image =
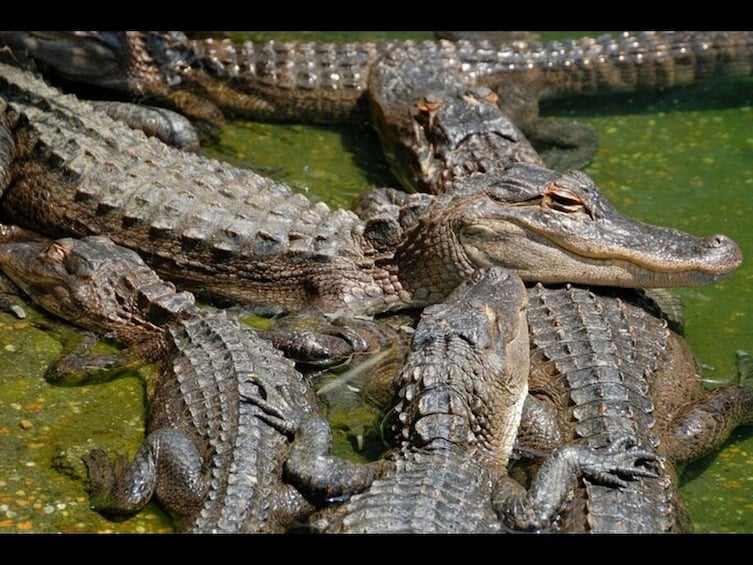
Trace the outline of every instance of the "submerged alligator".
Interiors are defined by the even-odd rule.
[[[423,309],[406,361],[394,384],[396,391],[389,434],[397,447],[387,456],[385,468],[367,490],[336,507],[325,510],[312,518],[312,528],[329,533],[497,533],[509,528],[537,530],[548,527],[577,481],[585,476],[608,489],[624,489],[630,480],[656,475],[643,465],[658,462],[657,454],[626,444],[632,441],[628,435],[595,449],[567,445],[556,451],[545,461],[528,492],[506,474],[527,390],[529,366],[529,342],[525,308],[528,298],[522,281],[499,267],[478,271],[458,286],[444,302]]]
[[[595,92],[672,86],[721,75],[748,75],[752,72],[753,33],[742,31],[646,32],[549,43],[519,41],[502,43],[481,39],[420,41],[396,40],[334,43],[299,41],[236,42],[229,39],[191,38],[180,32],[8,32],[0,32],[0,42],[15,50],[27,52],[45,70],[71,81],[88,84],[124,94],[128,100],[139,99],[173,108],[194,121],[203,140],[217,138],[227,116],[261,120],[367,124],[371,105],[378,97],[369,98],[374,64],[388,54],[407,53],[444,71],[462,73],[468,86],[488,86],[496,92],[502,109],[536,147],[573,148],[584,144],[567,163],[570,168],[581,168],[595,152],[595,135],[584,126],[539,118],[539,101],[546,98]]]
[[[633,287],[658,287],[709,284],[730,275],[742,261],[740,248],[726,236],[696,237],[676,230],[633,221],[612,208],[589,177],[581,172],[557,173],[537,165],[517,163],[500,173],[471,175],[458,180],[448,192],[435,196],[423,195],[409,229],[385,216],[366,222],[352,212],[312,203],[286,186],[246,170],[169,147],[105,116],[85,103],[46,84],[41,78],[12,66],[0,64],[0,214],[9,221],[54,237],[105,234],[119,244],[136,250],[157,273],[184,289],[208,297],[243,303],[268,314],[315,307],[327,313],[370,314],[424,306],[443,299],[476,269],[496,264],[510,269],[525,281],[551,283],[568,282]]]
[[[148,392],[147,436],[133,463],[119,457],[113,462],[98,448],[86,456],[92,507],[108,517],[125,517],[136,513],[154,496],[172,517],[178,532],[283,532],[309,515],[329,497],[347,495],[367,487],[377,475],[380,464],[357,464],[330,456],[331,430],[320,412],[313,390],[289,360],[253,331],[220,311],[200,311],[190,293],[176,291],[173,285],[160,279],[136,254],[100,235],[85,238],[0,243],[0,269],[41,307],[67,321],[100,334],[107,333],[126,344],[118,364],[109,355],[102,357],[100,378],[134,363],[158,362],[159,374]],[[98,364],[96,356],[86,355],[89,378]]]

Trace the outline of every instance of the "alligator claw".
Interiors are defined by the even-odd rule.
[[[264,376],[255,373],[251,378],[247,379],[244,384],[252,384],[256,390],[254,394],[250,394],[247,386],[241,387],[240,395],[241,401],[253,404],[261,410],[256,416],[283,434],[294,434],[298,428],[297,423],[289,417],[296,412],[284,397],[277,393],[275,384]]]
[[[88,480],[88,485],[87,489],[90,496],[91,505],[95,510],[103,506],[102,501],[108,497],[114,487],[115,481],[115,465],[101,448],[95,448],[81,458],[87,468]]]
[[[584,474],[593,480],[612,486],[626,487],[628,482],[622,478],[634,480],[642,477],[655,478],[659,476],[657,471],[641,465],[653,463],[661,465],[663,458],[655,452],[643,449],[638,446],[634,437],[630,436],[623,436],[612,442],[602,453],[594,452],[586,452],[581,454],[581,465]]]

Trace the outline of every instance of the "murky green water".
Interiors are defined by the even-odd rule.
[[[745,259],[741,268],[727,280],[714,286],[679,290],[686,303],[686,338],[708,368],[706,376],[717,381],[728,381],[735,373],[735,350],[753,348],[753,269],[750,260],[753,250],[753,79],[737,79],[661,92],[548,102],[545,113],[578,120],[599,132],[600,150],[595,162],[587,169],[618,209],[640,220],[674,227],[700,235],[723,232],[741,245]],[[69,388],[52,386],[43,380],[44,369],[62,351],[58,333],[35,328],[45,319],[33,311],[30,320],[22,321],[0,313],[0,446],[0,532],[170,532],[169,522],[155,505],[128,521],[112,524],[89,510],[81,481],[50,469],[50,461],[60,449],[97,443],[111,452],[134,453],[143,437],[143,391],[137,375],[103,385]],[[229,125],[219,145],[208,153],[283,180],[298,190],[337,206],[347,206],[359,192],[374,186],[395,185],[380,155],[373,132],[351,128],[330,128],[236,122]],[[699,532],[753,532],[753,428],[738,430],[722,450],[693,465],[687,472],[681,489]],[[326,40],[346,37],[326,35]]]

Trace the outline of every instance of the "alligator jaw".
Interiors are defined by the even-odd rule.
[[[473,207],[459,233],[459,239],[470,261],[476,265],[499,264],[513,270],[525,280],[549,283],[577,282],[583,284],[652,288],[702,285],[718,282],[733,273],[742,262],[741,250],[734,241],[723,235],[700,238],[675,229],[637,222],[621,214],[606,201],[593,181],[582,172],[556,173],[536,166],[520,165],[510,169],[510,173],[487,185],[483,204]]]

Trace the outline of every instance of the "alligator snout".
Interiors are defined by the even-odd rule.
[[[736,242],[730,238],[722,234],[714,234],[704,240],[704,245],[720,258],[717,263],[709,263],[717,265],[720,274],[729,274],[741,265],[743,258],[742,251]]]

